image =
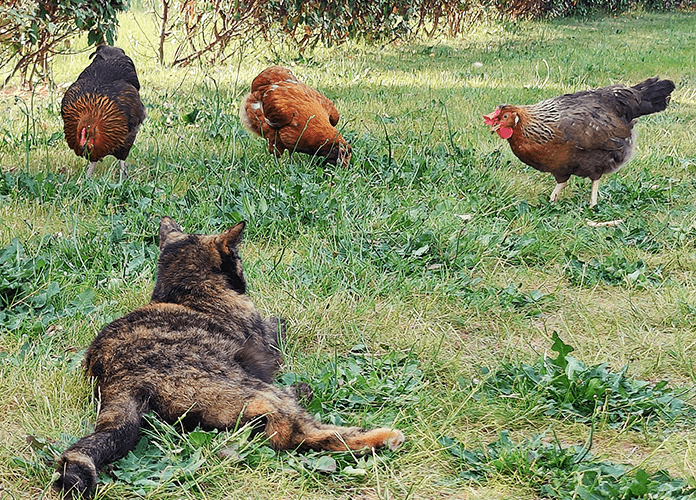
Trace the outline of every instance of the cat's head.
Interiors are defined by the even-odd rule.
[[[153,300],[168,302],[179,303],[189,295],[205,292],[214,293],[221,287],[233,290],[241,294],[245,293],[246,287],[241,260],[238,249],[245,225],[243,221],[217,235],[186,234],[173,219],[165,216],[161,219],[159,227],[159,242],[160,252],[157,281],[153,295]]]

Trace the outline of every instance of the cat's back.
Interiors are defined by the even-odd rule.
[[[230,327],[210,316],[177,304],[157,303],[147,305],[131,312],[105,326],[88,348],[85,357],[86,368],[89,375],[98,378],[103,385],[115,377],[123,377],[126,371],[129,376],[143,376],[148,373],[171,373],[177,370],[197,368],[206,372],[224,370],[235,367],[233,361],[236,353],[244,346],[245,333]]]

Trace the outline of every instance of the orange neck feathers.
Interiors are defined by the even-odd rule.
[[[123,146],[125,138],[128,132],[127,119],[112,100],[106,96],[88,94],[77,99],[66,111],[64,119],[64,128],[67,142],[78,156],[85,156],[91,161],[98,161]]]

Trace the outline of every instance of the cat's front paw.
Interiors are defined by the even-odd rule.
[[[56,466],[61,476],[54,482],[53,487],[56,491],[64,491],[65,498],[72,499],[87,497],[91,494],[97,483],[97,473],[93,461],[88,457],[80,453],[73,452],[69,453],[71,458],[67,458],[65,453]]]

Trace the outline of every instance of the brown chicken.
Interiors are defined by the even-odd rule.
[[[140,85],[133,62],[121,48],[100,45],[91,56],[93,60],[68,89],[63,98],[61,108],[66,140],[69,146],[77,155],[86,157],[89,161],[86,175],[91,176],[97,162],[107,155],[113,155],[120,161],[121,175],[126,176],[126,159],[134,142],[140,125],[147,116],[139,95]]]
[[[485,123],[503,139],[507,139],[514,154],[523,162],[539,171],[552,173],[557,183],[550,197],[551,202],[555,201],[572,174],[592,179],[590,208],[597,204],[599,180],[603,174],[616,171],[632,157],[635,151],[636,132],[633,127],[638,117],[665,110],[675,86],[673,82],[654,77],[631,87],[616,85],[564,95],[526,106],[500,105],[491,115],[484,115]]]
[[[240,107],[240,118],[244,127],[268,141],[269,151],[279,158],[286,149],[289,153],[298,152],[325,157],[328,162],[334,165],[338,163],[344,166],[348,165],[353,151],[335,127],[339,119],[338,111],[332,102],[319,92],[300,82],[290,70],[279,66],[273,66],[264,70],[252,80],[251,93],[244,98]]]

